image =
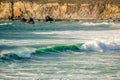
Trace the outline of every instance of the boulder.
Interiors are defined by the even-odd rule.
[[[32,24],[34,24],[35,23],[32,17],[30,17],[27,21],[27,23]]]
[[[46,22],[50,21],[50,22],[55,20],[49,16],[46,16],[45,19]]]
[[[28,20],[24,18],[24,17],[19,20],[22,22],[26,22]]]

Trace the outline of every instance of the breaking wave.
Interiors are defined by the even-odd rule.
[[[106,41],[88,41],[90,42],[83,43],[72,45],[57,45],[49,47],[41,48],[36,49],[31,51],[14,52],[7,53],[3,54],[0,55],[0,59],[5,60],[11,60],[15,59],[16,60],[23,59],[27,59],[32,58],[32,56],[45,54],[50,53],[55,53],[64,52],[69,50],[70,51],[77,51],[81,52],[86,51],[98,51],[100,52],[114,50],[120,50],[120,42],[118,41],[108,41],[110,42]]]
[[[87,42],[83,45],[82,46],[80,49],[86,51],[100,51],[100,52],[114,50],[120,50],[120,41],[90,41],[88,42]]]

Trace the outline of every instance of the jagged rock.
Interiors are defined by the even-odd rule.
[[[22,22],[26,22],[28,20],[24,18],[21,18],[20,21]]]
[[[120,19],[118,19],[118,22],[120,22]]]
[[[35,23],[32,17],[30,17],[27,21],[27,23],[32,24],[34,24]]]
[[[46,16],[45,19],[46,22],[55,20],[49,16]]]
[[[21,17],[19,16],[15,16],[15,18],[13,19],[17,20],[21,20]]]
[[[14,20],[12,16],[9,16],[8,19],[10,20]]]

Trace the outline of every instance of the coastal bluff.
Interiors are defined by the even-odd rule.
[[[87,0],[91,2],[88,2],[85,0],[87,2],[79,2],[82,0],[77,0],[73,2],[68,0],[67,2],[57,1],[52,0],[47,2],[43,2],[37,1],[39,2],[32,0],[15,0],[14,3],[13,7],[14,19],[20,19],[18,18],[23,17],[27,19],[30,17],[34,18],[32,19],[40,20],[44,19],[48,15],[54,18],[55,19],[59,19],[63,20],[66,19],[70,20],[74,19],[78,20],[85,19],[116,19],[120,19],[120,0],[118,3],[106,2],[106,0],[98,0],[98,2],[96,1],[96,3],[89,0]],[[0,2],[0,19],[9,19],[10,15],[11,17],[12,11],[11,4],[10,0],[6,1],[2,1],[2,0]],[[114,0],[112,1],[117,1],[115,0]]]

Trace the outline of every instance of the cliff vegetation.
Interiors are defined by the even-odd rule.
[[[14,19],[20,19],[18,18],[23,17],[27,18],[31,17],[35,19],[43,19],[48,15],[54,18],[55,19],[87,19],[120,19],[120,0],[13,0],[14,2],[14,4],[11,4],[12,0],[0,0],[0,19],[7,19],[12,16],[13,16]]]

